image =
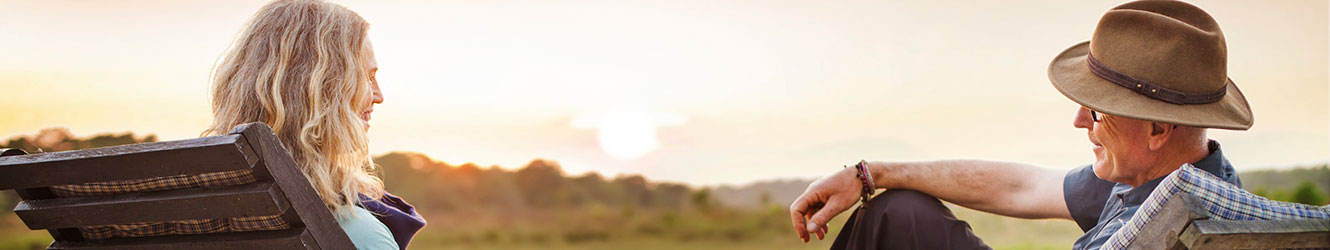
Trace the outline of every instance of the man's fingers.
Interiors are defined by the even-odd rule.
[[[839,199],[832,198],[827,201],[826,205],[813,214],[807,223],[805,230],[813,232],[820,231],[825,228],[830,219],[847,209],[850,203]]]
[[[801,196],[791,205],[790,209],[791,219],[797,235],[803,242],[807,242],[809,239],[808,231],[806,229],[806,221],[807,211],[810,205],[807,196]]]

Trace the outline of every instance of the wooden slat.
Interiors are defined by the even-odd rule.
[[[301,219],[303,223],[317,243],[317,248],[328,250],[354,250],[355,247],[336,221],[304,175],[299,169],[291,155],[283,146],[269,127],[261,123],[250,123],[235,127],[230,133],[242,135],[254,149],[263,163],[260,168],[266,170],[287,196],[293,209]]]
[[[1183,247],[1178,242],[1178,236],[1192,220],[1208,218],[1206,209],[1193,205],[1198,203],[1193,196],[1183,193],[1179,193],[1165,203],[1158,213],[1141,230],[1127,247],[1127,249],[1138,250],[1172,249],[1176,247]]]
[[[25,200],[40,199],[47,199],[55,196],[50,191],[48,187],[37,187],[35,188],[26,188],[16,189],[15,192],[20,198]],[[47,229],[48,233],[57,241],[73,241],[82,240],[82,236],[76,229],[70,228],[64,228],[62,229]],[[20,155],[26,155],[27,153],[20,149],[4,148],[6,149],[0,149],[0,157]]]
[[[25,200],[46,199],[54,197],[49,188],[50,187],[37,187],[33,188],[25,188],[15,189],[15,192],[21,199]],[[48,233],[57,241],[77,241],[83,239],[77,229],[71,228],[63,228],[59,229],[47,229]],[[0,149],[0,157],[20,155],[26,155],[27,153],[20,149],[4,148],[6,149]]]
[[[1330,248],[1330,219],[1298,219],[1294,220],[1257,220],[1247,221],[1225,220],[1196,220],[1180,235],[1180,240],[1191,249],[1258,249],[1289,248]]]
[[[289,206],[276,185],[269,183],[254,183],[238,186],[197,188],[144,193],[134,193],[104,196],[59,198],[55,199],[21,201],[14,210],[15,214],[27,224],[30,229],[48,229],[113,224],[194,219],[207,219],[270,215],[282,214]]]
[[[117,180],[124,180],[185,174],[197,174],[245,169],[251,168],[258,160],[248,147],[247,142],[236,135],[224,135],[184,140],[136,144],[81,150],[0,157],[0,189],[14,189]]]
[[[53,242],[48,249],[71,250],[146,250],[191,249],[203,250],[224,249],[255,250],[266,249],[313,249],[308,232],[302,228],[294,228],[286,230],[213,234],[145,237],[139,238],[116,238],[105,240],[100,240],[77,242]]]

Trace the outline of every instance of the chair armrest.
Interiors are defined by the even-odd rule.
[[[27,154],[26,152],[20,149],[14,148],[0,148],[0,157],[4,156],[23,155]]]
[[[1182,244],[1193,249],[1258,249],[1281,248],[1330,248],[1330,220],[1322,219],[1289,219],[1287,220],[1250,220],[1246,221],[1230,220],[1194,220],[1178,237]]]

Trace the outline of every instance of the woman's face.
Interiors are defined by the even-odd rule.
[[[377,62],[372,47],[367,40],[366,42],[366,51],[368,59],[369,75],[372,93],[371,98],[369,98],[364,106],[365,110],[362,111],[361,116],[362,120],[366,123],[366,127],[369,128],[369,121],[371,120],[374,104],[382,103],[384,99],[376,78],[377,69],[378,71]]]

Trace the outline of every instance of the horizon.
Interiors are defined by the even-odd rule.
[[[446,168],[456,168],[468,165],[481,169],[496,169],[504,171],[517,171],[527,167],[536,162],[540,162],[559,170],[563,177],[570,178],[591,175],[595,175],[606,180],[611,180],[623,177],[640,176],[652,184],[680,184],[691,187],[700,188],[745,188],[760,184],[794,182],[809,182],[816,181],[818,177],[798,177],[758,179],[742,183],[697,184],[684,182],[654,179],[637,173],[621,173],[613,175],[607,175],[592,170],[580,173],[571,173],[563,170],[562,164],[556,159],[533,158],[522,164],[506,166],[496,165],[483,165],[472,162],[449,162],[434,158],[426,153],[414,151],[395,150],[380,153],[372,156],[376,161],[380,158],[395,154],[409,156],[419,156],[424,157],[432,164],[438,164]],[[131,131],[115,132],[105,132],[82,135],[77,134],[63,127],[49,127],[41,129],[44,131],[49,129],[62,130],[69,133],[67,139],[86,141],[95,137],[110,136],[114,137],[125,136],[131,136],[134,140],[139,141],[149,138],[157,138],[157,134],[151,133],[142,134]],[[1309,164],[1284,166],[1280,168],[1248,169],[1239,169],[1238,173],[1253,173],[1267,171],[1275,171],[1282,172],[1294,170],[1309,170],[1330,167],[1330,163],[1315,163]],[[32,134],[20,134],[2,138],[6,141],[21,138],[31,141],[44,137],[39,133]],[[422,170],[416,167],[414,162],[412,162],[413,172]],[[376,168],[382,168],[386,165],[376,164]]]
[[[700,186],[741,185],[763,180],[817,178],[861,159],[918,161],[956,158],[1019,161],[1062,170],[1086,164],[1093,158],[1083,130],[1070,126],[1077,105],[1060,94],[1046,79],[1047,64],[1058,52],[1089,38],[1102,12],[1123,1],[903,1],[827,2],[808,0],[659,1],[583,1],[549,2],[522,0],[468,2],[364,1],[336,1],[368,19],[386,101],[376,107],[369,136],[373,156],[396,151],[420,152],[435,160],[517,168],[534,159],[556,160],[569,176],[594,171],[604,175],[639,174],[651,179]],[[265,1],[32,2],[0,0],[0,23],[6,23],[6,39],[0,39],[0,106],[0,136],[31,135],[46,127],[66,127],[77,136],[142,130],[166,141],[197,137],[210,120],[208,73],[244,23]],[[1257,121],[1250,131],[1211,130],[1210,137],[1223,143],[1224,153],[1240,171],[1316,166],[1330,162],[1330,2],[1286,0],[1259,3],[1232,1],[1192,1],[1218,20],[1228,43],[1229,74],[1247,97]]]

